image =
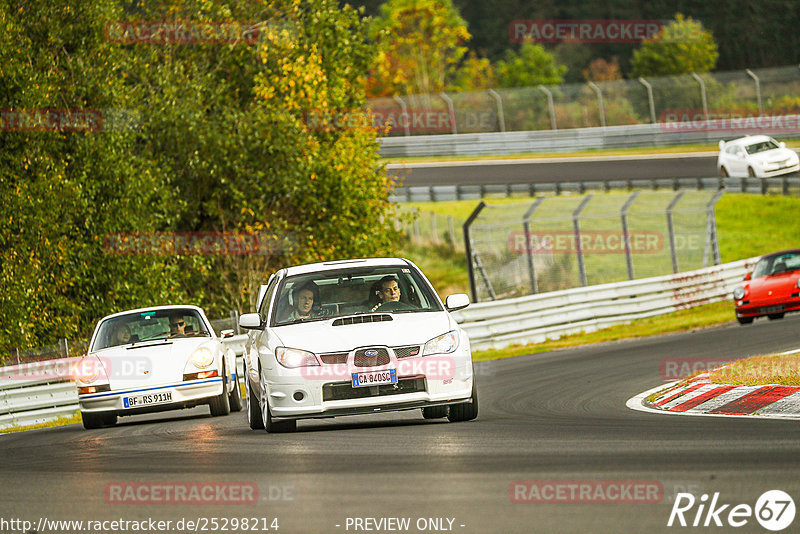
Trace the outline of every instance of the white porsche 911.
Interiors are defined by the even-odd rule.
[[[477,417],[478,404],[469,339],[449,313],[470,305],[466,294],[449,295],[444,306],[429,282],[414,264],[404,259],[361,259],[296,266],[277,271],[260,290],[256,313],[241,315],[240,326],[250,330],[244,353],[247,414],[250,427],[271,432],[295,431],[297,420],[421,408],[424,418],[447,418],[451,421],[467,421]]]
[[[212,416],[227,415],[231,410],[240,411],[242,406],[234,353],[218,338],[201,308],[194,306],[164,306],[127,311],[107,316],[99,321],[92,336],[87,354],[76,365],[75,381],[78,388],[78,399],[84,427],[88,429],[115,424],[118,416],[132,415],[185,408],[208,404]]]

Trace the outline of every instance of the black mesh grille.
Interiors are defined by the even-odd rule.
[[[321,358],[324,364],[343,364],[347,362],[348,353],[338,353],[324,354],[320,355]]]
[[[397,384],[391,384],[375,386],[354,388],[351,383],[347,382],[330,383],[323,386],[323,401],[342,400],[375,397],[409,393],[422,392],[426,390],[426,386],[425,379],[421,377],[414,377],[412,378],[399,379]]]
[[[349,317],[340,318],[333,321],[332,325],[336,326],[358,324],[375,322],[392,321],[391,315],[385,314],[380,314],[376,315],[360,315]]]
[[[420,345],[415,345],[413,346],[393,347],[393,349],[397,358],[402,358],[420,355]]]
[[[361,349],[355,352],[354,365],[357,367],[369,367],[385,365],[390,362],[390,357],[387,349],[383,348],[374,348],[370,349]],[[370,356],[365,353],[371,351],[375,351],[376,354]]]

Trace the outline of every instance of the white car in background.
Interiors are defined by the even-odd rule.
[[[783,142],[779,143],[769,136],[761,135],[753,135],[740,138],[727,142],[722,139],[719,143],[720,150],[717,165],[720,174],[724,177],[757,177],[766,178],[800,171],[800,161],[796,152],[787,148]]]
[[[75,374],[79,404],[84,427],[88,429],[116,424],[117,417],[193,407],[207,403],[212,416],[226,415],[231,411],[240,411],[242,406],[234,352],[220,341],[201,308],[194,306],[163,306],[127,311],[107,316],[99,321],[92,336],[87,354],[76,363]]]
[[[257,312],[240,316],[240,326],[250,330],[244,353],[247,414],[250,427],[271,432],[295,431],[297,419],[380,413],[388,411],[421,409],[423,417],[429,419],[446,417],[451,421],[468,421],[478,416],[478,402],[469,339],[449,312],[468,307],[470,298],[464,294],[449,295],[443,304],[429,282],[412,262],[402,259],[361,259],[296,266],[277,271],[259,293]],[[297,309],[304,307],[308,317],[299,317]]]

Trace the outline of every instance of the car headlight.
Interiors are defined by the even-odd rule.
[[[733,292],[733,296],[735,300],[740,300],[744,298],[745,294],[745,289],[741,287],[736,287]]]
[[[102,365],[98,359],[93,357],[87,357],[79,361],[75,366],[73,370],[73,376],[76,381],[85,384],[90,384],[96,381],[101,371]]]
[[[444,354],[454,352],[457,348],[459,344],[459,337],[457,331],[452,331],[430,340],[424,345],[423,356],[435,354]]]
[[[278,347],[276,350],[276,360],[283,366],[289,368],[295,368],[309,366],[318,366],[319,364],[315,355],[311,352],[303,350],[284,347]]]
[[[214,363],[214,357],[212,353],[209,349],[205,348],[199,348],[191,355],[190,362],[196,367],[202,369],[208,367]]]
[[[799,276],[796,282],[796,286],[797,286],[799,290],[800,288],[800,278]]]

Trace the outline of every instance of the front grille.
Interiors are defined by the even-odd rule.
[[[320,357],[324,364],[343,364],[347,362],[348,353],[344,352],[345,353],[339,353],[321,354]]]
[[[375,386],[354,388],[350,382],[343,382],[331,383],[323,385],[323,401],[345,400],[385,396],[418,392],[424,392],[426,389],[425,377],[414,377],[399,379],[397,384],[391,384]]]
[[[413,346],[393,347],[393,349],[397,358],[404,358],[408,357],[417,356],[420,354],[420,345],[415,345]]]
[[[369,367],[385,365],[390,362],[390,357],[387,349],[383,348],[372,348],[370,349],[361,349],[355,352],[354,363],[355,367]],[[370,356],[366,355],[366,351],[375,351],[377,354]]]
[[[373,315],[360,315],[349,317],[340,318],[333,321],[332,326],[336,326],[358,324],[375,322],[392,321],[391,315],[385,314],[377,314]]]

